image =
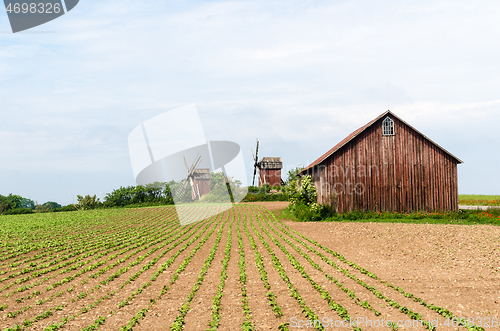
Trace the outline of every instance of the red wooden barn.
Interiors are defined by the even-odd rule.
[[[440,211],[458,210],[458,196],[457,165],[463,162],[391,112],[387,111],[364,126],[355,131],[299,173],[299,176],[311,175],[317,190],[318,203],[331,204],[341,213],[355,210],[362,211],[389,211],[400,212],[423,211]]]

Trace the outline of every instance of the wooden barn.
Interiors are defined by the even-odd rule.
[[[443,211],[458,210],[458,192],[457,167],[462,161],[441,147],[390,111],[387,111],[364,126],[355,131],[299,173],[299,176],[311,175],[317,190],[318,203],[331,204],[341,213],[352,211],[389,211],[400,212],[423,211]]]
[[[261,188],[264,183],[268,183],[271,187],[276,185],[281,186],[281,169],[283,168],[282,161],[281,157],[265,157],[258,163],[259,171],[259,185]]]

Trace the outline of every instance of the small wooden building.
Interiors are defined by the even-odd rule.
[[[282,161],[281,157],[264,157],[259,163],[259,185],[261,188],[264,183],[268,183],[271,186],[281,186],[281,169],[283,168]]]
[[[318,203],[332,204],[339,213],[351,211],[388,211],[401,212],[424,211],[443,211],[458,210],[458,194],[457,165],[463,162],[391,112],[387,111],[351,134],[299,173],[299,176],[311,174],[317,191]]]
[[[211,174],[210,169],[197,169],[194,171],[193,178],[193,183],[194,187],[192,187],[192,199],[195,200],[204,195],[210,193],[210,188]]]

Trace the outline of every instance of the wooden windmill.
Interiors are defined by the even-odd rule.
[[[211,187],[211,172],[209,168],[201,169],[195,169],[192,180],[193,181],[192,186],[193,187],[192,192],[192,199],[195,200],[200,199],[204,195],[210,193]]]
[[[282,161],[281,157],[265,157],[258,161],[258,155],[259,141],[257,140],[256,152],[254,156],[252,149],[252,153],[254,160],[254,172],[252,184],[254,186],[255,182],[255,178],[258,168],[259,172],[259,181],[258,185],[261,187],[267,183],[271,186],[280,186],[284,183],[281,178],[281,169],[283,168]]]
[[[181,198],[185,193],[187,188],[188,182],[189,184],[190,182],[193,193],[192,191],[192,198],[193,196],[195,200],[200,198],[200,194],[196,184],[195,186],[193,180],[195,176],[196,167],[198,166],[201,161],[201,156],[197,156],[194,163],[189,168],[185,158],[184,156],[184,160],[187,171],[188,174],[186,179],[182,180],[182,184],[180,188],[176,193],[176,198]]]

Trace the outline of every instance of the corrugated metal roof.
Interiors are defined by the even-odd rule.
[[[464,163],[462,161],[443,148],[433,141],[409,124],[397,116],[389,110],[379,116],[362,127],[356,130],[349,135],[331,149],[324,154],[312,163],[297,174],[297,175],[301,175],[305,174],[308,170],[321,163],[336,152],[353,139],[380,119],[385,116],[390,114],[392,116],[396,118],[418,133],[430,142],[450,156],[455,159],[459,163]]]

